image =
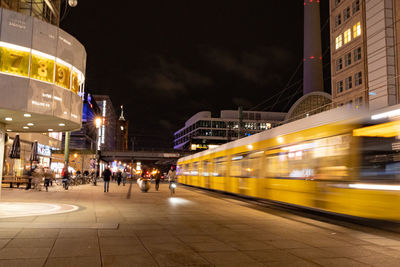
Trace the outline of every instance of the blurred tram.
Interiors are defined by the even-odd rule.
[[[350,110],[343,108],[337,108],[286,124],[275,128],[179,159],[177,167],[178,181],[183,184],[278,202],[338,214],[374,219],[400,221],[400,104],[371,113],[365,110]]]

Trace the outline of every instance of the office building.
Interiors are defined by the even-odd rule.
[[[210,111],[203,111],[196,114],[186,121],[184,127],[174,133],[174,149],[181,150],[199,150],[211,148],[230,141],[235,140],[241,137],[247,136],[269,129],[277,124],[282,123],[285,117],[286,113],[276,112],[246,111],[242,111],[242,125],[240,125],[239,112],[238,110],[222,110],[220,113],[220,117],[212,117]]]
[[[398,77],[400,60],[399,55],[400,50],[399,45],[399,23],[400,13],[399,8],[400,0],[331,0],[330,5],[331,21],[331,59],[332,81],[332,96],[335,107],[345,105],[355,108],[366,105],[371,109],[381,108],[399,103],[399,86]]]
[[[111,100],[110,96],[106,95],[93,95],[92,98],[97,104],[100,110],[100,114],[103,119],[103,122],[99,133],[100,137],[100,150],[104,150],[113,151],[116,149],[116,143],[117,139],[116,136],[117,116]]]

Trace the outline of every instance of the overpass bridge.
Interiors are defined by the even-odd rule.
[[[141,151],[101,151],[101,158],[102,160],[110,162],[115,160],[120,161],[152,161],[158,164],[176,164],[177,160],[182,157],[193,154],[189,152],[177,151],[154,151],[150,150],[148,151],[145,150]]]

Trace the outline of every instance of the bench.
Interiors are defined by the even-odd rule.
[[[3,183],[7,184],[6,183],[10,184],[10,188],[13,188],[14,185],[16,185],[18,189],[21,184],[26,184],[27,186],[30,182],[30,179],[28,178],[23,178],[15,179],[5,178],[2,180],[2,184]]]

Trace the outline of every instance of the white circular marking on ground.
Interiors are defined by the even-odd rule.
[[[79,209],[79,207],[74,205],[64,204],[45,203],[25,202],[0,202],[0,218],[20,217],[29,216],[35,216],[56,214],[65,213],[75,211]]]

